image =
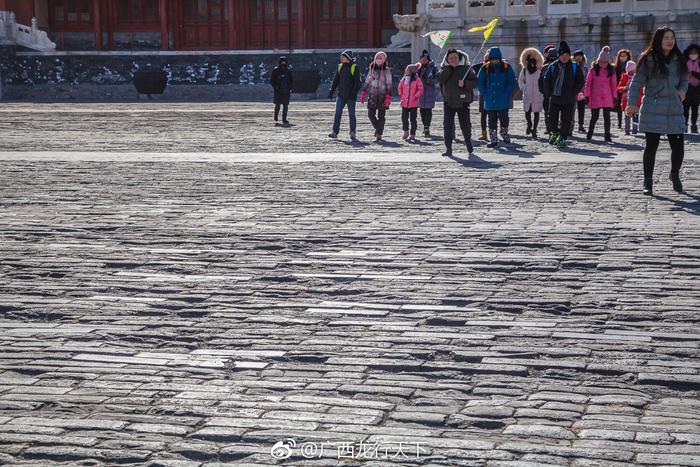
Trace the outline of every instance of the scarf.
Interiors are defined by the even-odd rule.
[[[566,65],[558,61],[559,71],[554,87],[553,95],[560,97],[562,92],[563,85],[566,71]]]
[[[689,84],[692,86],[700,86],[700,79],[696,78],[692,75],[692,72],[700,73],[700,60],[695,61],[689,60],[687,62],[688,69],[690,73],[689,80]]]

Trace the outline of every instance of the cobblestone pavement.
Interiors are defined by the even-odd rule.
[[[587,162],[453,158],[358,160],[326,153],[313,162],[250,158],[233,161],[162,160],[163,154],[129,160],[79,160],[11,158],[0,157],[0,465],[113,465],[190,466],[228,464],[543,466],[700,465],[700,156],[690,153],[684,173],[687,194],[675,195],[666,179],[668,155],[660,155],[656,198],[643,198],[639,192],[640,162],[587,158]],[[5,140],[20,147],[54,147],[48,137],[14,132]],[[117,137],[97,133],[74,148],[118,147]],[[274,460],[270,449],[291,437],[295,442],[290,460]],[[182,135],[189,148],[198,144]]]
[[[357,103],[358,141],[350,141],[347,114],[343,118],[339,140],[331,140],[327,137],[332,125],[334,105],[324,102],[293,102],[289,117],[292,125],[288,127],[273,124],[271,104],[247,103],[169,104],[150,103],[132,104],[50,104],[40,105],[9,103],[0,108],[0,151],[86,151],[251,153],[268,152],[402,152],[442,152],[442,111],[438,104],[435,113],[432,138],[423,138],[419,117],[419,142],[407,145],[402,139],[401,112],[397,101],[388,112],[384,143],[373,143],[373,130],[366,115],[366,108]],[[516,109],[511,110],[511,132],[514,142],[506,148],[488,149],[480,142],[476,142],[479,154],[503,154],[526,159],[552,149],[544,141],[544,122],[540,121],[540,140],[534,141],[525,135],[525,116],[516,102]],[[613,131],[615,144],[604,143],[602,122],[599,122],[594,140],[589,143],[581,132],[574,135],[571,150],[582,156],[596,156],[600,158],[611,158],[621,151],[640,151],[644,148],[642,136],[627,136],[615,127]],[[480,134],[480,118],[476,109],[472,109],[473,138]],[[688,137],[697,151],[700,136]]]

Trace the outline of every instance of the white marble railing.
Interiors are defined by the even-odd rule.
[[[47,52],[56,50],[56,44],[49,39],[47,33],[39,29],[36,18],[33,18],[31,27],[20,24],[16,22],[15,13],[6,11],[0,11],[0,41],[18,45],[35,50]]]

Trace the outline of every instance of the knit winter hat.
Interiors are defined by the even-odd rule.
[[[488,54],[488,58],[491,59],[502,59],[502,53],[499,47],[491,47],[489,50]]]
[[[430,56],[429,51],[424,49],[421,53],[420,58],[424,58],[424,57],[428,59],[429,60],[431,60]]]
[[[350,62],[354,62],[355,60],[353,54],[353,53],[351,50],[347,49],[348,50],[344,50],[341,54],[341,56],[345,56]]]
[[[279,64],[286,63],[288,64],[289,63],[287,57],[285,56],[283,56],[279,58]]]
[[[421,66],[422,66],[420,62],[416,62],[418,63],[408,65],[406,68],[406,70],[410,71],[412,73],[416,73],[420,70]]]
[[[626,63],[626,72],[628,73],[632,71],[636,70],[636,64],[634,61],[630,60]]]
[[[543,55],[545,55],[546,56],[548,52],[552,49],[556,49],[555,45],[549,44],[548,45],[544,47],[543,51]]]
[[[383,56],[385,61],[386,61],[388,57],[386,53],[382,51],[378,51],[375,55],[374,57],[374,61],[376,61],[378,57]]]
[[[558,56],[560,56],[564,54],[571,54],[571,50],[567,42],[566,41],[562,41],[559,45],[558,52]]]
[[[602,49],[598,56],[597,62],[610,62],[610,51],[611,51],[610,47],[606,45]]]

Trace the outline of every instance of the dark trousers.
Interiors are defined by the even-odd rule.
[[[622,93],[618,93],[617,96],[617,100],[615,106],[615,110],[617,114],[618,124],[618,128],[622,128],[622,118],[623,114],[621,106],[622,97]]]
[[[497,130],[500,121],[501,130],[504,131],[508,128],[509,124],[509,109],[505,109],[501,110],[488,110],[488,126],[489,130]]]
[[[410,134],[415,136],[417,128],[417,120],[418,108],[402,108],[402,117],[403,131],[409,131],[409,117],[410,119]]]
[[[355,112],[356,106],[356,101],[353,99],[344,100],[341,96],[338,96],[336,100],[336,106],[333,127],[333,131],[335,134],[339,134],[342,117],[343,109],[347,106],[349,118],[350,128],[351,133],[356,131],[356,116]]]
[[[690,121],[692,125],[697,125],[698,120],[698,116],[699,104],[690,104],[685,101],[683,105],[684,107],[684,113],[686,125],[690,124],[689,123],[689,118],[690,116]]]
[[[586,104],[585,100],[581,101],[577,101],[577,108],[578,120],[579,126],[583,127],[584,126],[585,118],[585,114]]]
[[[429,108],[421,108],[420,111],[420,115],[423,126],[426,129],[430,128],[432,121],[433,113],[433,109]]]
[[[611,133],[611,109],[607,108],[603,109],[604,131],[606,135]],[[591,118],[589,126],[589,130],[594,129],[599,118],[601,109],[591,109]]]
[[[452,144],[455,137],[455,115],[458,117],[460,128],[462,132],[465,143],[471,140],[471,125],[469,109],[469,105],[466,104],[459,108],[452,108],[445,104],[444,107],[444,120],[443,124],[444,128],[444,139],[445,145],[448,149],[452,149]]]
[[[527,123],[529,128],[530,128],[536,132],[539,123],[540,113],[538,112],[534,112],[534,122],[533,124],[532,117],[532,111],[526,111],[525,114]]]
[[[660,140],[661,134],[657,133],[645,133],[646,139],[646,144],[643,157],[644,175],[644,179],[651,179],[653,175],[656,155]],[[675,134],[673,135],[667,135],[669,143],[671,147],[671,172],[674,173],[680,171],[684,157],[684,134]]]
[[[283,104],[277,103],[276,105],[275,103],[275,108],[274,112],[275,114],[275,118],[278,118],[280,109],[281,106],[282,108],[282,117],[283,121],[287,121],[288,110],[289,104]]]
[[[368,115],[370,120],[372,124],[375,129],[380,135],[384,133],[384,129],[386,120],[386,110],[383,106],[379,108],[368,108]]]
[[[550,101],[549,110],[549,123],[550,131],[554,133],[558,133],[561,137],[566,138],[572,135],[572,130],[573,116],[575,104],[568,104],[564,105],[555,103]]]
[[[487,115],[486,111],[481,111],[480,114],[480,120],[481,128],[482,132],[485,132],[487,129]]]
[[[551,132],[552,131],[550,127],[550,116],[549,118],[550,110],[550,98],[545,96],[543,101],[543,105],[545,116],[545,124],[547,132]]]

